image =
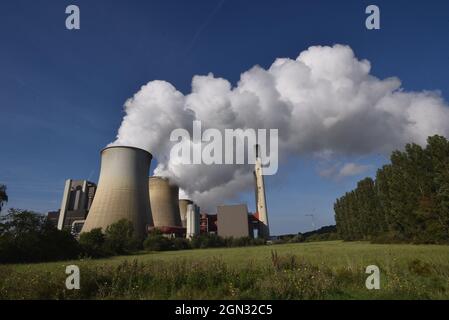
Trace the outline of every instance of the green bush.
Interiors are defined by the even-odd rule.
[[[337,240],[338,238],[338,234],[334,232],[330,232],[332,233],[320,233],[322,234],[317,233],[305,238],[306,243],[307,242],[326,241]]]
[[[165,251],[172,250],[174,249],[173,240],[166,237],[161,234],[149,234],[149,235],[145,240],[143,244],[144,249],[151,251]]]
[[[0,221],[0,262],[4,263],[21,262],[33,262],[74,259],[81,253],[78,243],[69,232],[56,229],[53,225],[46,221],[45,217],[35,212],[17,209],[10,209],[7,215],[2,217]]]
[[[302,234],[298,234],[292,237],[292,238],[288,240],[288,243],[300,243],[305,241],[305,237]]]
[[[173,246],[175,250],[183,250],[190,249],[190,243],[187,239],[183,238],[174,238],[173,241]]]
[[[87,256],[92,258],[108,256],[104,245],[105,243],[105,237],[100,228],[95,228],[88,232],[85,232],[80,235],[79,241],[83,254]]]
[[[105,233],[105,243],[104,245],[106,250],[114,254],[128,254],[141,248],[142,241],[134,236],[134,230],[133,226],[131,222],[125,219],[122,219],[117,222],[107,227]]]
[[[215,234],[204,234],[192,237],[191,242],[192,249],[193,248],[210,248],[223,247],[227,244],[226,243],[224,239]]]

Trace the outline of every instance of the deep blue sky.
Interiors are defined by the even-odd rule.
[[[349,44],[358,58],[371,60],[373,74],[381,78],[396,76],[401,79],[406,90],[441,90],[443,97],[448,101],[449,85],[446,74],[449,69],[449,1],[443,1],[257,1],[253,0],[151,1],[33,1],[1,0],[0,5],[0,122],[2,136],[0,152],[0,183],[7,183],[10,198],[9,207],[27,208],[43,212],[59,208],[65,178],[97,180],[99,171],[99,150],[114,139],[122,118],[124,101],[150,80],[159,79],[169,81],[184,93],[189,93],[192,75],[212,72],[235,83],[242,72],[257,64],[267,68],[276,57],[296,58],[299,53],[312,45]],[[311,229],[311,218],[304,215],[314,211],[317,226],[333,223],[333,200],[354,186],[361,176],[334,181],[319,177],[312,159],[303,159],[282,167],[278,175],[267,179],[268,203],[273,233],[294,232]],[[377,4],[381,11],[381,30],[369,31],[364,27],[365,9],[368,4]],[[65,7],[74,3],[81,8],[81,31],[70,31],[65,28]],[[355,160],[375,166],[368,174],[373,174],[376,167],[388,160],[380,156]],[[253,208],[253,194],[246,194],[241,197]]]

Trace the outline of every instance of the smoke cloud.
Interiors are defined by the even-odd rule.
[[[126,114],[118,131],[117,139],[111,145],[124,145],[138,147],[150,151],[159,162],[154,174],[168,176],[182,188],[183,192],[205,208],[213,208],[227,199],[232,199],[241,192],[253,188],[252,166],[245,165],[181,165],[179,159],[170,159],[170,150],[173,144],[169,139],[172,129],[183,128],[191,131],[193,119],[202,121],[203,130],[208,128],[227,129],[279,129],[279,157],[281,161],[304,155],[324,154],[331,158],[338,155],[366,155],[374,153],[387,153],[409,142],[424,144],[427,136],[435,134],[449,136],[449,108],[438,92],[405,92],[398,78],[379,79],[370,74],[370,61],[357,59],[349,46],[335,45],[331,46],[313,46],[304,51],[295,59],[277,58],[267,70],[257,65],[242,74],[239,81],[234,87],[228,80],[210,75],[193,77],[191,93],[184,95],[166,81],[152,81],[145,85],[125,103]],[[365,168],[352,163],[343,166],[337,174],[343,177],[362,172]]]

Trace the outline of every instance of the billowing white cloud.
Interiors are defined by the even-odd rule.
[[[267,69],[255,66],[242,74],[238,83],[234,87],[225,79],[210,75],[193,77],[191,94],[183,95],[166,81],[150,81],[125,103],[125,114],[114,145],[130,145],[148,150],[157,158],[159,165],[155,172],[170,177],[201,205],[211,208],[227,199],[235,197],[240,191],[252,189],[251,166],[213,165],[181,165],[177,159],[170,159],[170,132],[177,127],[191,130],[193,119],[201,120],[204,128],[216,128],[221,130],[228,128],[279,129],[279,156],[281,160],[308,154],[320,154],[329,158],[338,155],[365,155],[373,153],[387,153],[411,141],[423,144],[429,135],[438,134],[449,136],[449,109],[438,92],[405,92],[398,78],[379,79],[370,74],[370,61],[357,59],[349,46],[335,45],[333,46],[313,46],[300,53],[297,59],[279,58]],[[336,174],[342,177],[361,173],[368,168],[350,162],[339,169]]]

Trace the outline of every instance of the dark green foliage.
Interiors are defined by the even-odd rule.
[[[173,240],[173,246],[175,250],[183,250],[190,249],[190,243],[187,239],[183,238],[176,238],[174,239]]]
[[[391,164],[383,166],[377,172],[375,181],[370,178],[363,179],[357,184],[357,188],[338,199],[334,205],[336,222],[339,235],[346,240],[373,240],[379,242],[445,243],[449,241],[449,141],[445,138],[437,135],[428,138],[428,143],[425,149],[415,144],[407,144],[404,151],[394,151],[391,156]]]
[[[105,244],[104,244],[106,251],[110,252],[114,254],[127,254],[137,250],[141,248],[142,241],[134,236],[134,230],[133,226],[131,222],[125,219],[122,219],[117,222],[107,227],[105,233]]]
[[[238,238],[233,238],[231,244],[232,247],[240,247],[252,245],[252,239],[249,237],[242,237]]]
[[[143,244],[145,249],[151,251],[164,251],[175,250],[196,249],[230,247],[255,246],[265,244],[265,239],[255,239],[247,237],[237,238],[223,238],[215,234],[203,234],[193,237],[189,240],[184,238],[169,238],[162,235],[159,231],[155,230],[148,235]]]
[[[105,243],[105,237],[100,228],[95,228],[88,232],[85,232],[81,234],[79,239],[79,243],[82,249],[84,255],[94,258],[99,257],[108,256],[104,245]]]
[[[194,236],[191,240],[191,244],[192,248],[208,248],[221,247],[225,247],[226,245],[225,239],[222,238],[215,234],[203,234],[198,236]]]
[[[85,232],[80,235],[79,241],[80,247],[81,245],[83,255],[94,258],[116,255],[129,254],[134,252],[142,248],[142,240],[135,237],[132,223],[126,219],[122,219],[106,228],[106,230],[103,234],[101,228],[94,229],[89,232]]]
[[[144,249],[151,251],[166,251],[171,250],[178,249],[178,247],[175,248],[174,244],[174,240],[168,238],[162,235],[161,233],[157,232],[151,232],[145,240],[143,244]]]
[[[272,244],[299,243],[305,242],[326,241],[335,240],[339,240],[340,238],[337,233],[337,229],[335,225],[331,225],[325,226],[319,228],[315,230],[302,233],[281,235],[276,240],[272,241]]]
[[[17,262],[29,262],[61,260],[77,258],[80,252],[80,248],[77,242],[69,232],[58,230],[41,215],[34,212],[15,209],[10,209],[7,215],[1,218],[0,223],[0,262],[6,263]]]
[[[265,239],[247,237],[233,238],[234,237],[222,238],[215,234],[204,234],[191,238],[191,248],[207,248],[230,247],[237,247],[250,246],[265,245]]]
[[[329,241],[332,241],[340,239],[339,238],[338,234],[334,232],[328,232],[330,233],[315,234],[311,235],[303,240],[306,242]]]

